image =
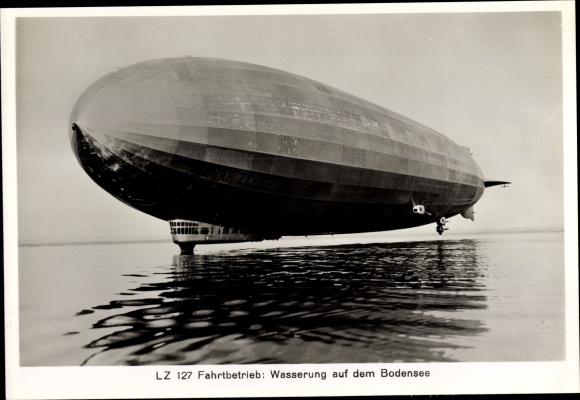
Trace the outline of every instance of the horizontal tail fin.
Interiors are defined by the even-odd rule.
[[[484,181],[484,185],[487,189],[487,187],[497,186],[499,185],[503,185],[505,186],[511,184],[511,182],[504,181],[490,180],[486,180]]]

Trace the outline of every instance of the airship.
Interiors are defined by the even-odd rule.
[[[191,254],[196,244],[269,240],[287,236],[374,232],[401,229],[434,223],[439,234],[445,231],[448,218],[459,215],[473,220],[473,206],[483,195],[485,188],[510,182],[486,180],[469,151],[436,131],[390,110],[320,82],[277,69],[232,60],[186,56],[146,61],[113,71],[92,84],[80,97],[71,112],[68,133],[74,154],[84,170],[100,187],[125,204],[152,216],[169,222],[173,242],[179,245],[182,254]]]

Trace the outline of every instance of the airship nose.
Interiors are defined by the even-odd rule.
[[[77,151],[79,136],[86,136],[97,145],[116,153],[122,150],[119,146],[141,146],[152,135],[163,135],[175,141],[169,142],[157,141],[153,143],[156,150],[170,152],[174,150],[176,140],[185,139],[187,129],[179,128],[184,125],[178,114],[179,109],[176,105],[170,89],[172,76],[166,76],[163,70],[157,70],[154,66],[137,64],[114,72],[103,77],[88,88],[77,101],[69,118],[69,137],[73,150]],[[188,121],[189,125],[200,125],[206,121],[201,114],[195,121]]]

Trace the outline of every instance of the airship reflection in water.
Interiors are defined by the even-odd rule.
[[[70,140],[78,161],[91,178],[102,188],[127,205],[169,222],[173,239],[184,253],[191,253],[196,244],[276,239],[283,235],[296,235],[385,231],[436,223],[440,235],[446,228],[445,219],[458,214],[473,220],[473,205],[482,197],[485,187],[505,182],[486,181],[468,150],[436,132],[403,116],[321,83],[286,72],[251,64],[220,59],[183,57],[142,62],[108,74],[87,89],[74,106],[69,123]]]

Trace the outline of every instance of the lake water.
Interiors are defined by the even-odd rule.
[[[483,361],[553,361],[565,359],[564,234],[547,232],[475,235],[465,238],[449,236],[400,239],[380,244],[381,236],[365,237],[365,243],[348,244],[349,238],[285,239],[275,242],[198,246],[194,256],[180,256],[174,243],[149,243],[61,246],[20,246],[19,253],[20,366],[93,365],[318,363],[359,363]]]

